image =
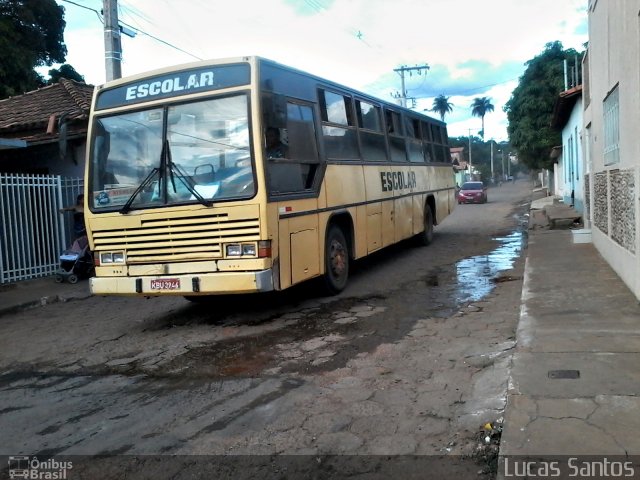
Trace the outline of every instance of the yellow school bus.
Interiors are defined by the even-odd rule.
[[[263,58],[243,57],[186,64],[113,81],[96,88],[91,109],[85,188],[87,232],[96,263],[96,276],[90,280],[94,295],[181,295],[194,300],[203,295],[279,291],[318,276],[329,294],[345,289],[352,261],[412,236],[425,246],[433,240],[433,227],[451,213],[455,204],[453,168],[450,159],[446,125],[441,121]]]

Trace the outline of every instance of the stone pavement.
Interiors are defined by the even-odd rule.
[[[640,455],[640,308],[636,298],[600,255],[591,243],[574,243],[574,231],[534,228],[530,232],[523,287],[520,319],[517,331],[517,346],[513,357],[500,451],[502,461],[509,456],[526,456],[537,458],[554,455],[591,455],[601,458],[605,455]],[[536,214],[532,209],[532,220],[535,228]]]

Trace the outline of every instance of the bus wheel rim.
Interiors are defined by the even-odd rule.
[[[330,255],[330,263],[332,272],[336,275],[339,276],[343,274],[345,270],[346,264],[346,252],[344,247],[338,240],[334,240],[331,242]]]

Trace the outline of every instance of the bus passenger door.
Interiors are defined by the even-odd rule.
[[[286,100],[286,115],[267,115],[265,119],[265,132],[264,155],[266,162],[268,193],[271,201],[277,202],[279,219],[278,228],[278,247],[280,263],[280,287],[285,288],[320,273],[319,248],[320,243],[317,211],[318,207],[317,186],[320,174],[320,166],[315,125],[312,105],[302,102]],[[312,212],[305,216],[304,212]]]

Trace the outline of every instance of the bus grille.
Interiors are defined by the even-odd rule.
[[[155,263],[217,259],[222,257],[222,243],[259,241],[259,220],[255,218],[229,220],[227,215],[220,214],[202,217],[174,218],[143,220],[140,228],[133,228],[114,230],[103,230],[93,231],[95,249],[101,251],[111,251],[126,250],[128,264]]]

